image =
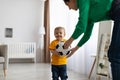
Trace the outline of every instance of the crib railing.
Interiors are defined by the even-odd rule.
[[[29,59],[30,58],[34,60],[35,63],[36,61],[36,43],[34,42],[24,42],[20,43],[10,43],[6,44],[8,45],[8,58],[11,59],[19,59],[17,58],[22,59]]]

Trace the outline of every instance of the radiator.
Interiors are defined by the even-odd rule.
[[[34,42],[24,42],[20,43],[10,43],[6,44],[8,45],[8,59],[30,59],[30,58],[34,60],[35,63],[36,61],[36,43]]]

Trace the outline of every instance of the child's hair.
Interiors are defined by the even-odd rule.
[[[66,30],[64,29],[66,28],[59,26],[55,28],[55,30],[60,29]]]
[[[57,27],[56,27],[54,31],[59,29],[63,29],[65,34],[65,28],[60,26],[59,26]]]
[[[69,2],[71,0],[62,0],[65,2]]]

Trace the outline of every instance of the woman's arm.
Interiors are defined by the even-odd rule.
[[[88,41],[92,33],[93,28],[94,24],[95,23],[89,22],[87,26],[86,31],[81,39],[77,45],[78,46],[80,47]]]
[[[93,28],[94,23],[89,23],[87,28],[86,31],[83,36],[79,42],[77,46],[71,49],[71,53],[66,57],[69,57],[73,55],[86,41],[88,41],[91,35]]]
[[[67,58],[71,57],[79,48],[79,46],[77,46],[73,48],[69,51],[71,51],[70,54],[67,55]]]
[[[68,40],[68,41],[65,42],[64,47],[67,48],[69,47],[74,40],[78,38],[81,34],[86,32],[86,28],[88,24],[89,12],[89,7],[90,5],[89,0],[77,0],[77,5],[79,9],[79,18],[76,26],[74,31],[72,35]]]

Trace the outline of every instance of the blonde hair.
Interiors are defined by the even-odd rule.
[[[60,29],[64,30],[64,34],[65,33],[65,29],[66,28],[59,26],[55,28],[54,31],[54,32],[59,29]]]
[[[65,31],[65,28],[60,26],[59,26],[55,28],[55,30],[62,29]]]

